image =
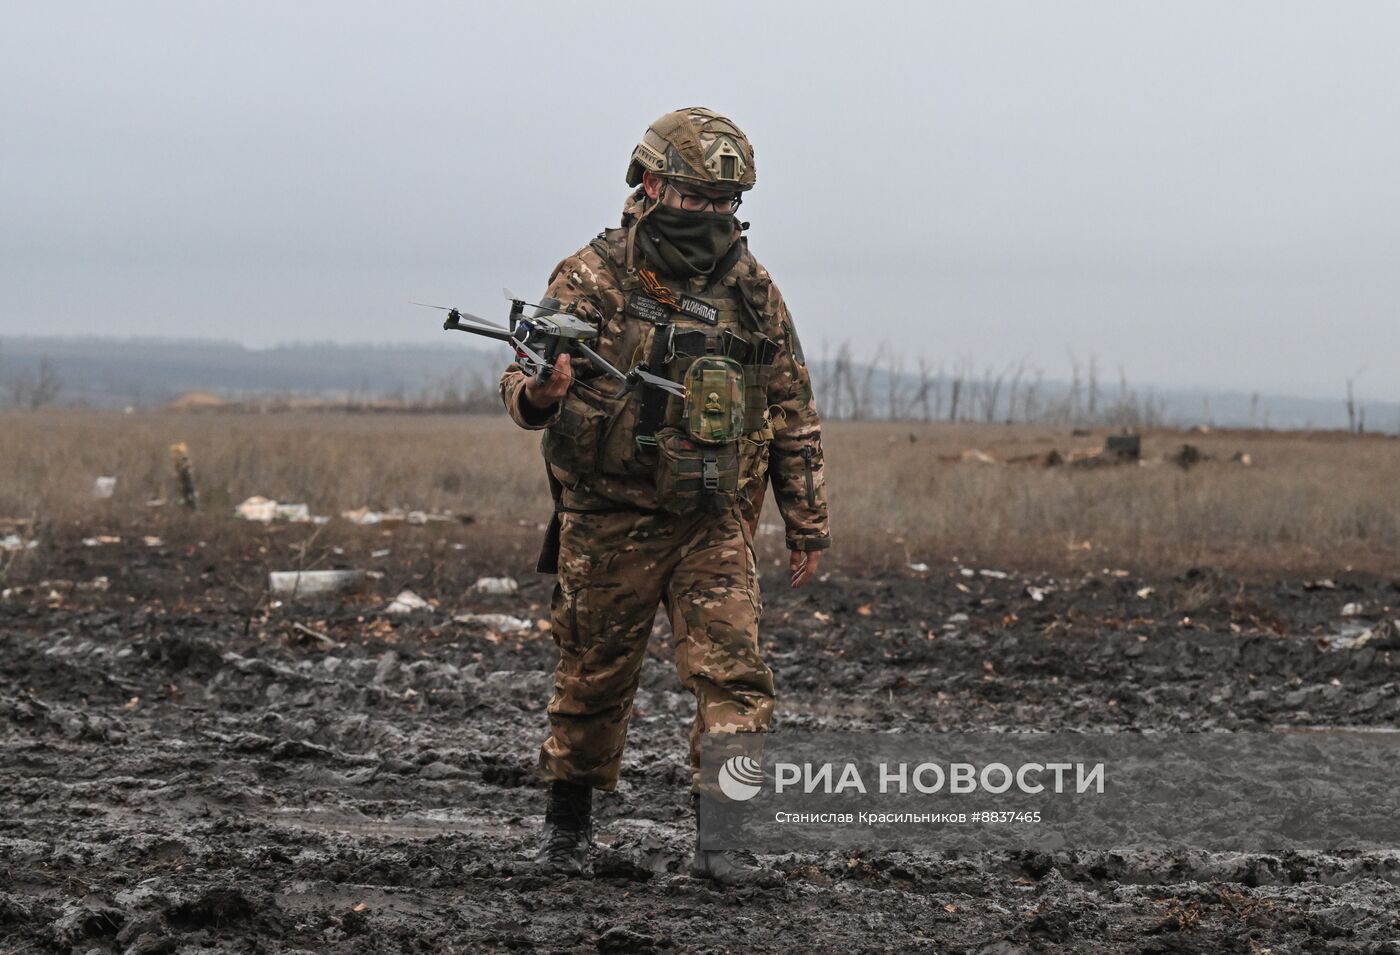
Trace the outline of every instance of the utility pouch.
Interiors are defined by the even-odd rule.
[[[657,433],[658,466],[657,471],[657,505],[665,510],[679,515],[705,511],[721,512],[733,506],[737,500],[739,476],[739,441],[722,444],[702,444],[693,440],[683,430],[667,427]]]
[[[657,432],[657,504],[664,509],[679,514],[726,510],[736,503],[740,479],[740,443],[744,422],[744,372],[734,360],[716,355],[702,355],[691,363],[685,374],[686,396],[682,406],[681,427],[667,427]]]
[[[732,359],[708,355],[695,358],[686,373],[686,396],[683,408],[683,421],[690,438],[700,444],[722,444],[736,442],[743,432],[745,399],[743,368]]]

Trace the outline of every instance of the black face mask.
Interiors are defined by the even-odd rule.
[[[707,274],[713,270],[740,235],[739,223],[733,213],[705,212],[689,212],[659,204],[647,214],[641,226],[651,240],[668,273],[685,277]]]

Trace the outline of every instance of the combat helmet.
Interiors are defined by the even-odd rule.
[[[641,184],[644,172],[696,183],[710,188],[732,186],[742,191],[750,189],[755,185],[754,151],[746,136],[731,120],[707,108],[690,107],[664,114],[650,125],[641,141],[634,150],[627,171],[626,184],[634,187]]]

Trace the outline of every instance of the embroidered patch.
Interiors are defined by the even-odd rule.
[[[678,309],[683,313],[712,325],[717,324],[719,311],[717,307],[705,301],[682,293]]]
[[[671,314],[670,309],[661,303],[639,291],[633,291],[626,304],[625,311],[644,320],[656,325],[661,325],[669,322]]]

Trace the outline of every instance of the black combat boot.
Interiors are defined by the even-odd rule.
[[[591,786],[555,780],[551,786],[539,848],[535,857],[535,865],[545,871],[576,875],[583,871],[593,839],[591,816]]]
[[[753,854],[742,850],[703,850],[699,844],[699,811],[700,797],[698,793],[692,793],[692,804],[696,819],[697,836],[696,847],[690,866],[691,877],[708,879],[721,885],[735,887],[747,886],[772,887],[782,884],[783,878],[779,873],[761,866]]]

